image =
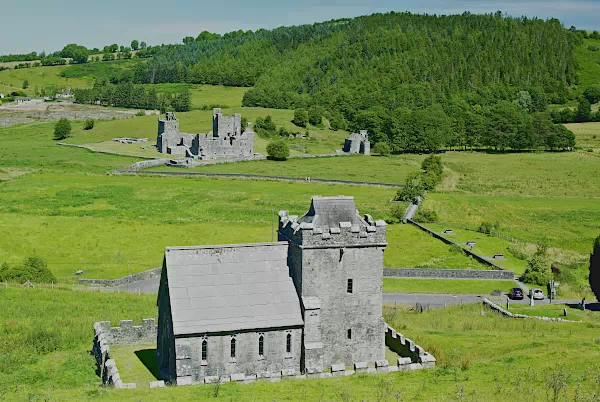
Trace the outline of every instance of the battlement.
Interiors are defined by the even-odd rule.
[[[296,215],[289,215],[288,211],[279,211],[279,228],[280,240],[288,240],[303,246],[310,246],[325,247],[330,246],[339,247],[342,245],[348,247],[373,245],[386,246],[386,223],[382,220],[374,220],[370,215],[366,214],[362,220],[356,211],[356,219],[345,219],[334,223],[330,218],[324,224],[319,224],[319,220],[315,219],[316,222],[308,222],[307,214],[300,221]]]
[[[220,108],[214,108],[213,111],[213,137],[236,137],[242,135],[241,118],[241,114],[235,114],[230,117],[223,116]]]

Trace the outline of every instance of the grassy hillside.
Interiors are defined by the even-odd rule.
[[[0,391],[7,400],[37,399],[56,400],[196,400],[200,399],[272,401],[275,394],[278,400],[366,400],[395,401],[399,399],[412,400],[461,400],[467,395],[474,400],[501,401],[509,394],[518,401],[523,394],[553,400],[553,385],[557,380],[564,381],[557,398],[572,400],[577,395],[593,395],[600,387],[596,375],[600,353],[598,349],[600,320],[596,313],[586,312],[584,324],[561,324],[529,320],[509,320],[477,305],[458,306],[416,314],[404,308],[386,307],[384,315],[388,323],[435,355],[439,363],[434,370],[400,372],[383,375],[361,375],[321,380],[283,381],[279,383],[227,384],[221,386],[216,396],[214,386],[172,387],[157,389],[118,390],[99,387],[93,359],[89,354],[93,334],[92,327],[94,321],[109,319],[114,326],[121,319],[133,319],[137,325],[142,318],[156,317],[155,300],[152,296],[54,290],[0,287],[0,310],[11,310],[11,320],[0,320]],[[122,379],[127,382],[136,379],[131,377]]]
[[[63,88],[82,88],[92,86],[94,81],[93,78],[88,77],[82,78],[64,78],[59,75],[64,69],[70,67],[59,66],[54,67],[43,67],[13,70],[13,69],[0,71],[0,91],[5,93],[15,91],[23,91],[22,87],[24,80],[29,80],[29,87],[25,92],[33,97],[35,86],[39,88],[52,86],[58,89]]]

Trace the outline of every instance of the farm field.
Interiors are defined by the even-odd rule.
[[[22,86],[24,80],[28,80],[29,84],[29,88],[25,92],[30,95],[34,94],[35,87],[39,88],[53,86],[57,88],[82,88],[92,86],[94,81],[92,77],[78,78],[64,78],[59,75],[61,71],[69,66],[47,66],[38,68],[18,69],[16,70],[12,69],[0,71],[0,91],[6,92],[11,91],[23,90]]]
[[[169,93],[171,94],[180,92],[185,88],[191,91],[192,109],[211,109],[214,107],[226,108],[241,107],[243,97],[249,88],[245,87],[229,87],[214,85],[180,84],[144,84],[145,89],[154,89],[158,94],[163,93]]]
[[[565,386],[558,396],[572,401],[576,393],[590,395],[600,390],[596,374],[599,368],[600,352],[597,346],[600,324],[597,316],[590,316],[586,323],[553,323],[534,320],[510,320],[484,309],[478,304],[449,307],[415,314],[404,307],[384,307],[384,317],[390,325],[432,353],[437,359],[437,367],[431,370],[398,372],[385,375],[361,375],[321,380],[283,381],[279,383],[221,384],[216,398],[214,386],[147,388],[141,383],[136,390],[119,390],[99,387],[93,358],[89,354],[92,338],[92,322],[109,319],[115,327],[121,319],[132,319],[137,326],[142,319],[156,317],[155,297],[82,291],[16,288],[0,289],[0,310],[11,310],[11,320],[0,321],[0,354],[5,357],[0,362],[0,383],[6,400],[43,398],[53,400],[194,400],[212,398],[218,400],[271,400],[275,393],[282,400],[369,400],[396,401],[398,396],[407,400],[453,400],[468,395],[475,400],[497,401],[505,400],[507,394],[515,395],[514,400],[522,400],[519,395],[537,395],[545,399],[552,398],[552,377],[559,376],[565,380]],[[152,377],[141,370],[128,373],[141,381]],[[571,309],[568,314],[577,314]]]
[[[527,242],[538,243],[547,242],[550,246],[589,255],[593,241],[600,232],[600,201],[596,198],[525,197],[507,196],[486,196],[444,193],[432,193],[425,199],[424,208],[436,211],[440,220],[449,224],[455,223],[477,226],[484,221],[500,224],[500,230],[503,234],[515,237]]]
[[[565,126],[575,134],[577,146],[585,150],[586,149],[590,148],[598,152],[600,149],[600,122],[591,122],[587,123],[578,123],[566,124]]]
[[[511,243],[503,239],[474,231],[455,228],[450,225],[428,223],[424,223],[423,225],[457,243],[464,246],[467,241],[476,241],[476,246],[474,252],[485,258],[489,257],[492,262],[503,268],[514,272],[519,275],[524,273],[527,266],[527,262],[511,254],[509,247]],[[506,260],[492,260],[493,254],[503,254]],[[452,229],[454,234],[450,235],[442,234],[445,229]]]
[[[305,177],[359,181],[370,181],[394,184],[403,184],[410,173],[420,170],[420,164],[415,158],[403,156],[385,157],[375,157],[359,155],[352,156],[341,156],[317,158],[295,159],[288,160],[284,164],[268,160],[243,162],[232,164],[224,164],[210,165],[192,168],[185,171],[213,173],[249,173],[259,175],[274,175],[288,177]],[[173,168],[164,166],[151,168],[152,171],[173,171]]]
[[[56,146],[51,139],[53,124],[45,123],[24,125],[0,129],[0,136],[7,147],[0,150],[1,181],[0,202],[4,207],[0,215],[0,229],[13,235],[0,237],[0,261],[18,264],[34,252],[47,259],[51,269],[63,281],[71,280],[76,270],[83,269],[86,277],[111,278],[159,266],[162,261],[164,246],[171,245],[217,244],[270,241],[273,213],[285,208],[295,215],[306,212],[312,195],[353,195],[361,212],[389,220],[389,201],[395,193],[394,189],[380,187],[342,186],[324,184],[203,178],[107,176],[105,172],[135,163],[135,158],[96,154],[80,149]],[[394,267],[478,267],[476,263],[426,235],[406,225],[390,225],[385,264]],[[153,116],[125,120],[119,123],[126,124],[138,121],[155,121]],[[99,122],[98,129],[117,122]],[[81,123],[75,123],[74,133],[81,129]],[[417,240],[419,245],[404,246]]]
[[[470,280],[450,279],[452,280],[436,279],[402,278],[384,278],[383,283],[383,291],[389,293],[436,293],[459,294],[484,294],[488,295],[495,290],[500,290],[506,293],[512,288],[516,286],[516,282],[505,280]]]

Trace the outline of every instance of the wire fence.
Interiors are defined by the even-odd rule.
[[[55,282],[45,283],[30,281],[21,282],[13,281],[4,281],[0,283],[0,293],[2,289],[29,289],[33,291],[38,290],[63,291],[82,291],[91,292],[114,293],[126,293],[138,295],[145,295],[149,293],[142,291],[142,289],[138,287],[125,285],[112,287],[91,286],[80,284],[76,281],[66,282]]]
[[[484,233],[479,230],[479,226],[469,225],[464,223],[456,222],[434,221],[436,222],[421,222],[424,223],[432,223],[440,225],[447,226],[447,229],[458,228],[464,230],[482,233]],[[485,233],[487,235],[503,239],[513,243],[526,245],[530,244],[535,245],[537,244],[529,241],[528,241],[509,235],[504,234],[497,230],[492,229],[489,233]]]

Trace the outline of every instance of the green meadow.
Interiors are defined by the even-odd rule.
[[[577,146],[585,150],[591,149],[596,151],[600,150],[600,122],[590,122],[588,123],[579,123],[565,124],[565,126],[575,134]]]
[[[600,381],[597,376],[600,359],[600,316],[589,311],[584,323],[558,323],[504,318],[478,304],[457,306],[417,313],[405,307],[384,307],[384,317],[391,326],[423,347],[437,358],[436,368],[422,371],[409,371],[379,375],[361,375],[319,380],[283,381],[279,383],[225,384],[218,386],[172,387],[151,389],[141,382],[136,390],[121,390],[100,387],[93,357],[89,354],[93,335],[92,325],[94,321],[109,320],[113,326],[118,326],[121,319],[132,319],[139,326],[142,319],[156,317],[155,297],[151,295],[133,295],[57,289],[0,287],[0,310],[11,311],[10,319],[0,321],[0,395],[7,400],[227,400],[272,401],[275,394],[278,400],[340,400],[351,401],[374,400],[382,401],[415,400],[471,400],[502,401],[509,394],[514,401],[529,401],[534,394],[537,400],[581,400],[583,394],[589,398],[600,395]],[[115,350],[123,381],[147,381],[155,379],[129,350]],[[579,313],[569,308],[569,315],[572,319]]]
[[[505,294],[509,292],[511,288],[517,286],[516,282],[505,280],[470,280],[450,279],[452,280],[436,279],[404,278],[384,278],[383,283],[383,291],[387,293],[431,293],[454,294],[483,294],[488,295],[496,290],[502,290]]]
[[[81,88],[93,86],[94,79],[90,77],[78,78],[69,78],[61,77],[60,74],[64,69],[69,67],[63,66],[49,66],[23,69],[12,69],[0,71],[0,92],[17,91],[23,91],[22,87],[24,80],[28,80],[29,84],[29,88],[24,92],[33,96],[35,88],[39,88],[53,86],[57,88]]]
[[[163,93],[167,93],[172,94],[180,92],[184,89],[188,89],[191,93],[192,105],[192,109],[211,109],[214,107],[226,108],[241,107],[243,97],[249,88],[241,87],[229,87],[213,85],[204,85],[175,83],[167,84],[148,84],[142,85],[147,89],[154,89],[158,94]]]

